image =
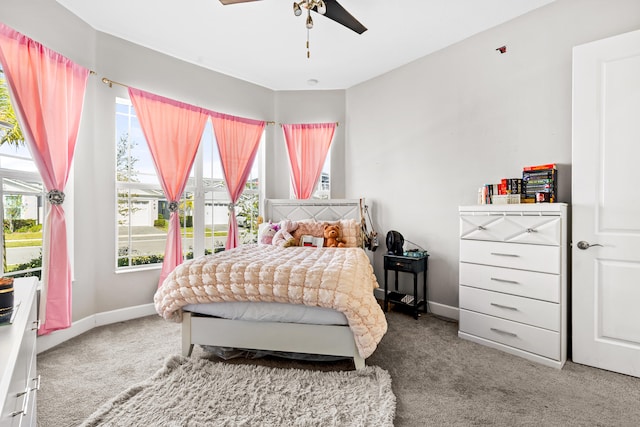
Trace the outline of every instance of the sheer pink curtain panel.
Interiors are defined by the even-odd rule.
[[[264,128],[265,122],[231,116],[216,113],[211,115],[215,135],[218,146],[225,180],[231,201],[229,208],[229,224],[227,241],[224,249],[231,249],[239,246],[239,233],[235,209],[235,205],[243,191],[254,162]]]
[[[282,124],[290,162],[291,180],[295,197],[299,199],[309,199],[320,176],[335,131],[336,123],[302,124]]]
[[[158,286],[162,286],[163,281],[172,270],[183,261],[182,244],[180,232],[179,210],[180,200],[185,189],[208,116],[206,110],[130,87],[129,94],[151,153],[162,188],[169,203],[170,219],[163,263]]]
[[[44,320],[37,334],[41,335],[70,327],[72,318],[71,312],[72,300],[71,283],[72,279],[68,252],[67,231],[63,206],[64,192],[71,167],[77,138],[89,70],[10,28],[0,23],[0,58],[16,114],[27,143],[48,194],[49,208],[45,219],[43,240],[42,281],[40,316]]]

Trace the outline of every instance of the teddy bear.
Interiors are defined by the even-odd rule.
[[[273,238],[277,232],[280,228],[279,224],[274,224],[270,222],[266,224],[260,235],[260,239],[259,244],[271,245],[273,242]]]
[[[291,233],[295,231],[298,227],[298,222],[286,219],[280,222],[279,225],[280,229],[277,231],[273,237],[272,242],[273,245],[286,246],[284,247],[291,246],[291,241],[295,240]]]
[[[325,240],[324,242],[324,246],[329,247],[345,247],[345,244],[342,242],[340,226],[338,225],[333,225],[327,224],[324,228],[324,236]]]

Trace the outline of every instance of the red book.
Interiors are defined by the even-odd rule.
[[[553,164],[549,164],[534,166],[524,167],[523,170],[524,171],[545,170],[550,169],[556,169],[556,165],[554,162]]]

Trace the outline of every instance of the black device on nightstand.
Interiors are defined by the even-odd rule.
[[[385,296],[383,310],[387,311],[389,302],[400,305],[413,308],[414,318],[418,320],[420,307],[423,307],[423,313],[428,313],[427,298],[427,283],[428,255],[425,251],[421,256],[408,256],[388,254],[384,254],[384,286]],[[398,272],[405,272],[413,274],[413,295],[398,292]],[[388,292],[388,270],[395,271],[395,291]],[[423,299],[419,299],[418,292],[418,276],[421,272],[423,276]]]
[[[403,255],[404,238],[398,231],[392,230],[387,233],[386,240],[386,245],[388,250],[388,254],[399,255]]]

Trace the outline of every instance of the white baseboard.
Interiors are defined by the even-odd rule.
[[[41,353],[54,347],[66,341],[82,334],[96,327],[102,326],[156,314],[154,303],[147,304],[105,312],[95,314],[76,321],[67,329],[55,331],[47,335],[42,335],[37,338],[37,352]]]
[[[459,320],[459,308],[437,303],[432,301],[428,301],[428,312],[438,316],[444,317],[448,319]],[[382,300],[384,299],[384,290],[380,288],[374,290],[374,294],[377,299]]]
[[[429,313],[450,319],[458,321],[459,319],[459,309],[456,307],[454,307],[429,301],[428,304],[428,309]]]

